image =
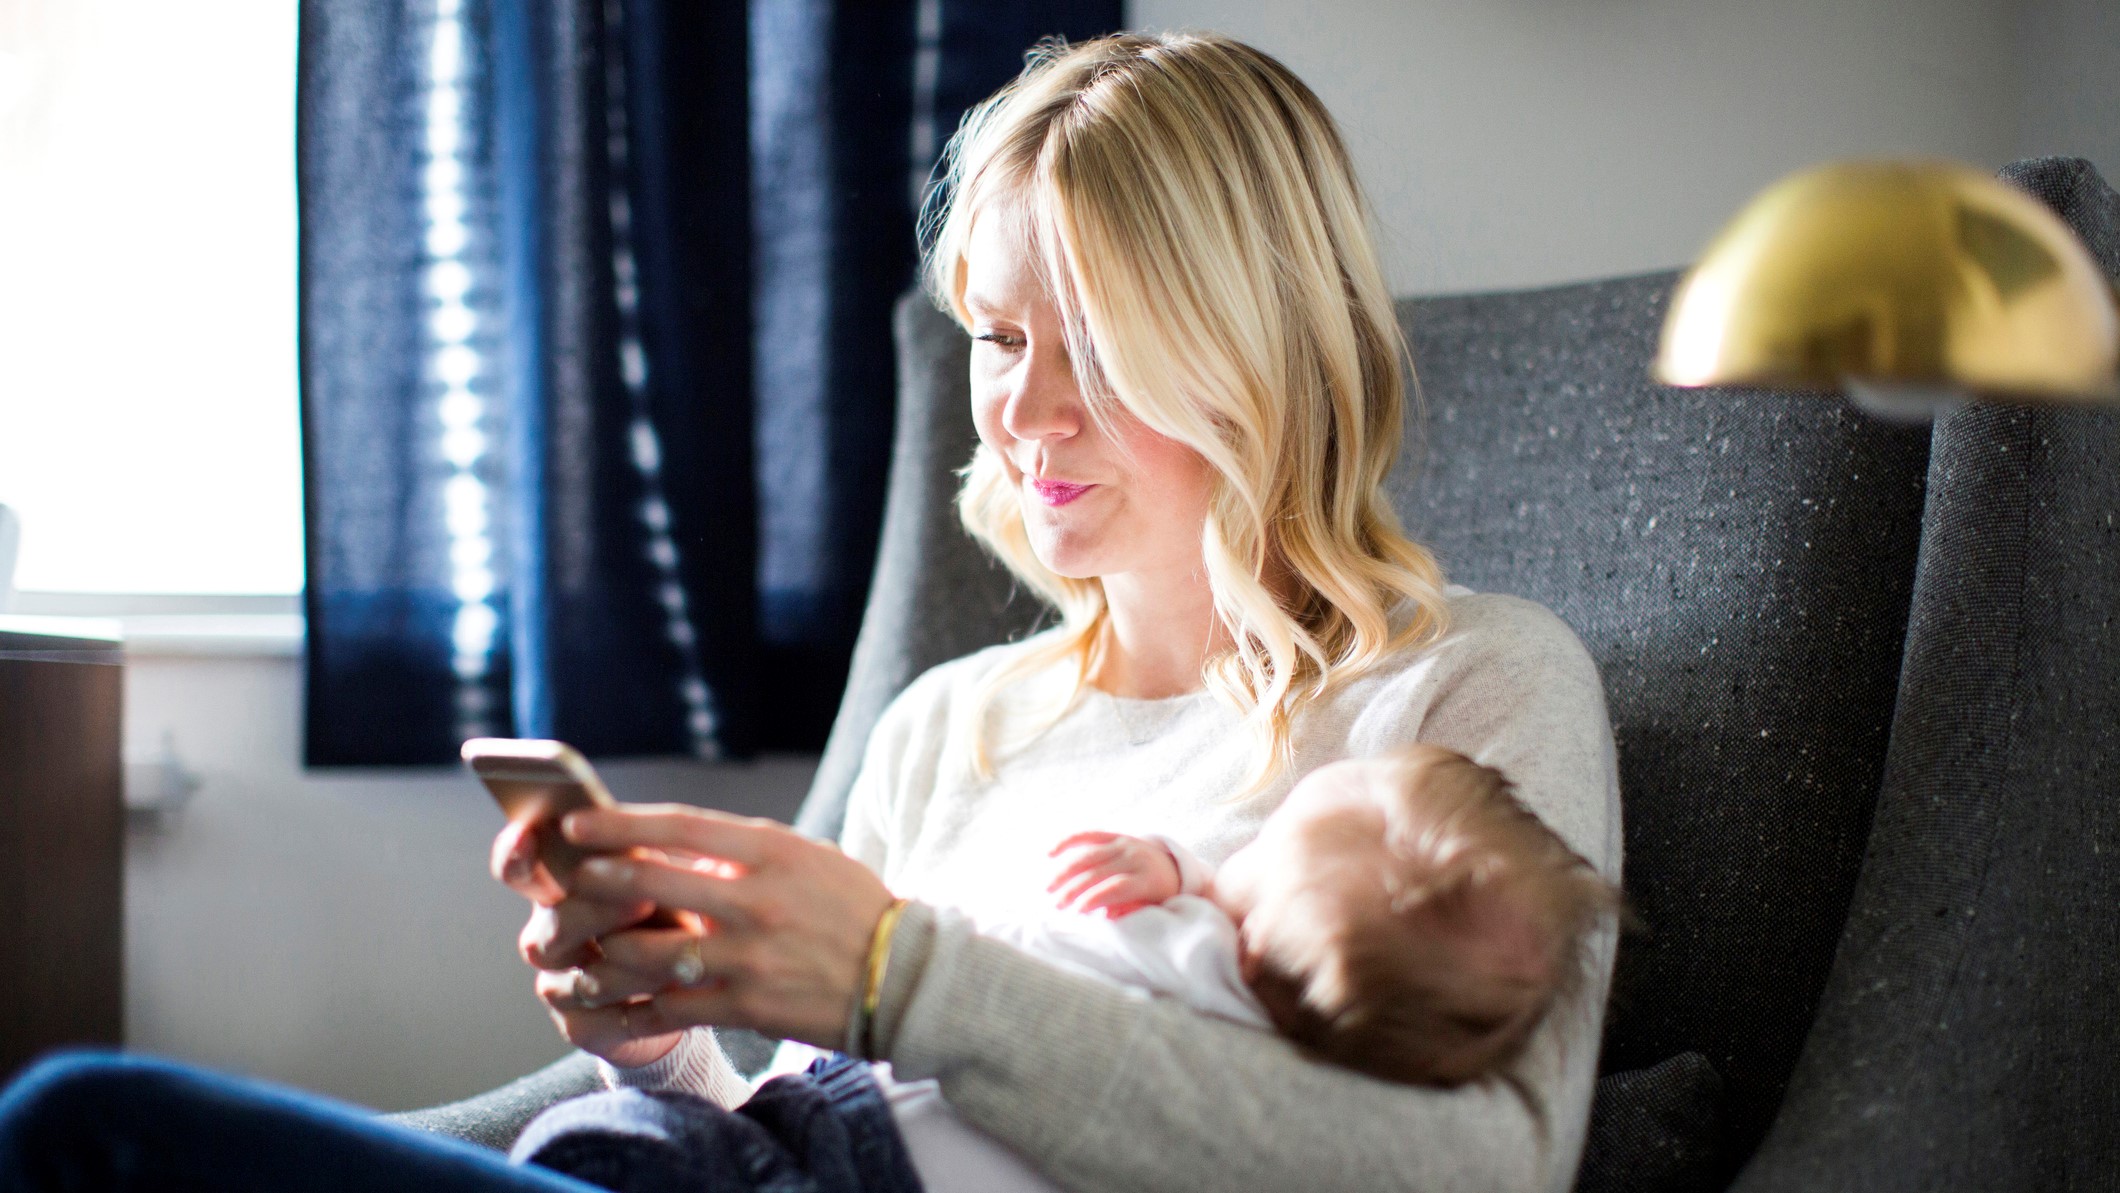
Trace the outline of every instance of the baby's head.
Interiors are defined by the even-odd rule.
[[[1581,979],[1587,938],[1603,917],[1619,910],[1620,894],[1519,802],[1500,773],[1440,747],[1416,746],[1384,756],[1334,763],[1303,778],[1253,842],[1227,860],[1215,879],[1215,899],[1239,922],[1244,976],[1283,1035],[1334,1063],[1393,1080],[1453,1086],[1491,1073],[1515,1056],[1549,1007]]]

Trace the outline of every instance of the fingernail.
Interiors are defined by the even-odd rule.
[[[562,835],[570,841],[578,842],[583,833],[586,822],[584,813],[577,811],[568,814],[563,818],[560,824]]]
[[[600,993],[600,983],[591,975],[585,971],[579,971],[575,983],[575,992],[577,1000],[581,1002],[583,1006],[593,1008]]]
[[[631,881],[633,874],[633,867],[628,863],[620,859],[604,857],[596,857],[585,860],[582,864],[583,869],[593,878],[616,883],[625,883]]]

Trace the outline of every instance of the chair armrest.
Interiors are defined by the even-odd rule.
[[[445,1135],[503,1151],[509,1150],[524,1126],[545,1108],[568,1098],[602,1090],[604,1086],[592,1056],[578,1051],[544,1068],[491,1091],[458,1102],[383,1116],[386,1121],[437,1134]]]

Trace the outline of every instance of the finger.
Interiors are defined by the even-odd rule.
[[[575,892],[586,898],[621,903],[645,902],[673,909],[695,912],[721,924],[748,926],[752,922],[751,903],[755,881],[748,877],[727,878],[687,865],[678,865],[637,858],[600,856],[586,859],[574,874]]]
[[[566,895],[564,890],[538,856],[539,824],[533,818],[511,819],[495,838],[489,856],[489,868],[493,875],[506,886],[536,903],[547,907],[558,902]]]
[[[643,1014],[645,1000],[597,999],[593,993],[598,987],[577,971],[538,974],[534,986],[537,995],[571,1042],[588,1047],[660,1033],[643,1029],[660,1022],[652,1016]]]
[[[1151,902],[1143,901],[1138,901],[1114,905],[1103,910],[1103,915],[1108,919],[1115,920],[1123,918],[1143,909],[1155,905]]]
[[[603,959],[583,968],[598,984],[597,1003],[607,1003],[672,987],[693,985],[708,979],[704,941],[698,933],[681,930],[634,929],[603,938],[599,943]]]
[[[1105,910],[1127,903],[1141,903],[1149,894],[1146,882],[1133,873],[1112,876],[1086,890],[1081,896],[1075,910],[1086,912]]]
[[[1056,895],[1057,905],[1064,908],[1071,907],[1089,890],[1116,877],[1124,877],[1126,873],[1107,866],[1083,871],[1072,878],[1060,888]]]
[[[738,1026],[735,1009],[739,1000],[723,986],[713,984],[597,1006],[583,1006],[568,975],[542,975],[537,994],[555,1017],[561,1020],[570,1040],[579,1043],[585,1040],[611,1041],[639,1039],[680,1031],[703,1024]]]
[[[1085,871],[1111,868],[1118,860],[1120,855],[1115,847],[1107,846],[1085,849],[1067,861],[1048,885],[1048,891],[1053,891]]]
[[[526,963],[545,970],[566,970],[600,957],[596,939],[642,921],[655,913],[657,907],[650,901],[608,902],[578,896],[566,899],[553,906],[536,908],[519,937],[519,951]]]
[[[640,1004],[635,1007],[635,1027],[660,1025],[666,1031],[697,1024],[709,1024],[719,1027],[756,1028],[762,1024],[755,1012],[755,997],[745,996],[731,983],[711,981],[703,985],[662,992],[654,997],[643,1021]]]
[[[770,855],[781,839],[793,833],[785,824],[759,818],[746,818],[692,806],[669,804],[579,810],[566,816],[561,828],[568,840],[594,851],[620,851],[641,846],[675,849],[752,868]]]
[[[1076,833],[1063,840],[1050,851],[1048,857],[1055,857],[1072,847],[1079,845],[1097,845],[1108,844],[1117,838],[1118,834],[1102,831],[1087,831]]]

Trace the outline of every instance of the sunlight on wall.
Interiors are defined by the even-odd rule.
[[[302,518],[296,396],[294,127],[295,5],[285,0],[221,0],[204,5],[128,0],[0,3],[0,499],[24,518],[18,584],[23,590],[293,593],[302,587]]]

